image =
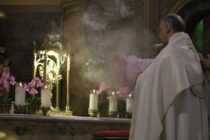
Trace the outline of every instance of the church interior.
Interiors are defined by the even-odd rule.
[[[205,56],[210,52],[210,0],[119,0],[115,1],[111,0],[26,0],[0,0],[0,106],[0,140],[68,140],[91,140],[96,132],[108,130],[129,130],[131,121],[132,113],[131,109],[133,104],[131,94],[124,96],[117,92],[124,84],[122,65],[116,58],[116,54],[120,52],[142,58],[155,58],[159,51],[160,43],[158,36],[159,23],[164,16],[170,13],[175,13],[180,15],[186,23],[186,31],[190,36],[198,52]],[[4,74],[6,74],[7,79],[4,79]]]

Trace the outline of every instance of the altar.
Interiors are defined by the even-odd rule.
[[[130,126],[130,119],[124,118],[118,118],[96,117],[92,117],[70,116],[60,116],[62,115],[48,116],[31,115],[19,114],[11,115],[5,114],[1,114],[0,117],[0,126],[1,126],[0,130],[1,134],[5,130],[17,136],[19,140],[68,140],[91,140],[92,138],[92,134],[97,131],[104,130],[129,130]]]

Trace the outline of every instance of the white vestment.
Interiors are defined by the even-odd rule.
[[[205,98],[202,93],[194,95],[192,88],[203,83],[203,74],[198,56],[195,51],[192,43],[188,35],[183,32],[173,34],[167,46],[163,49],[152,63],[137,80],[135,90],[135,102],[132,120],[129,140],[158,140],[162,139],[167,140],[208,140],[208,124],[207,109],[205,103]]]

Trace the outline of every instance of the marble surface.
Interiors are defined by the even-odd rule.
[[[6,130],[12,133],[17,136],[20,140],[62,140],[84,140],[90,140],[92,139],[92,135],[97,131],[106,130],[129,130],[130,126],[130,119],[122,118],[114,118],[92,117],[70,116],[65,116],[61,115],[47,116],[29,115],[19,114],[12,115],[4,114],[0,114],[0,127],[1,125],[0,131],[2,130]]]
[[[128,123],[128,124],[130,123],[130,119],[124,118],[117,118],[99,117],[91,117],[73,116],[58,115],[48,116],[35,115],[17,114],[13,115],[5,114],[1,114],[0,116],[0,120],[22,120],[27,121],[25,120],[40,121],[60,121],[73,122],[77,122],[96,123]]]

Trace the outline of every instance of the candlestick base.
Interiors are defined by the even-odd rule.
[[[118,117],[118,112],[116,111],[108,111],[108,116],[111,117]]]
[[[68,116],[72,116],[73,114],[73,112],[71,111],[66,111],[62,112],[59,112],[63,115]]]
[[[126,118],[132,118],[132,113],[130,112],[126,112]]]
[[[89,113],[90,117],[96,117],[98,112],[97,110],[88,110],[88,115]]]
[[[48,114],[49,109],[50,111],[50,107],[41,106],[43,107],[40,108],[43,114],[43,116],[47,116]]]
[[[27,106],[25,105],[15,105],[15,113],[20,114],[27,114]]]

